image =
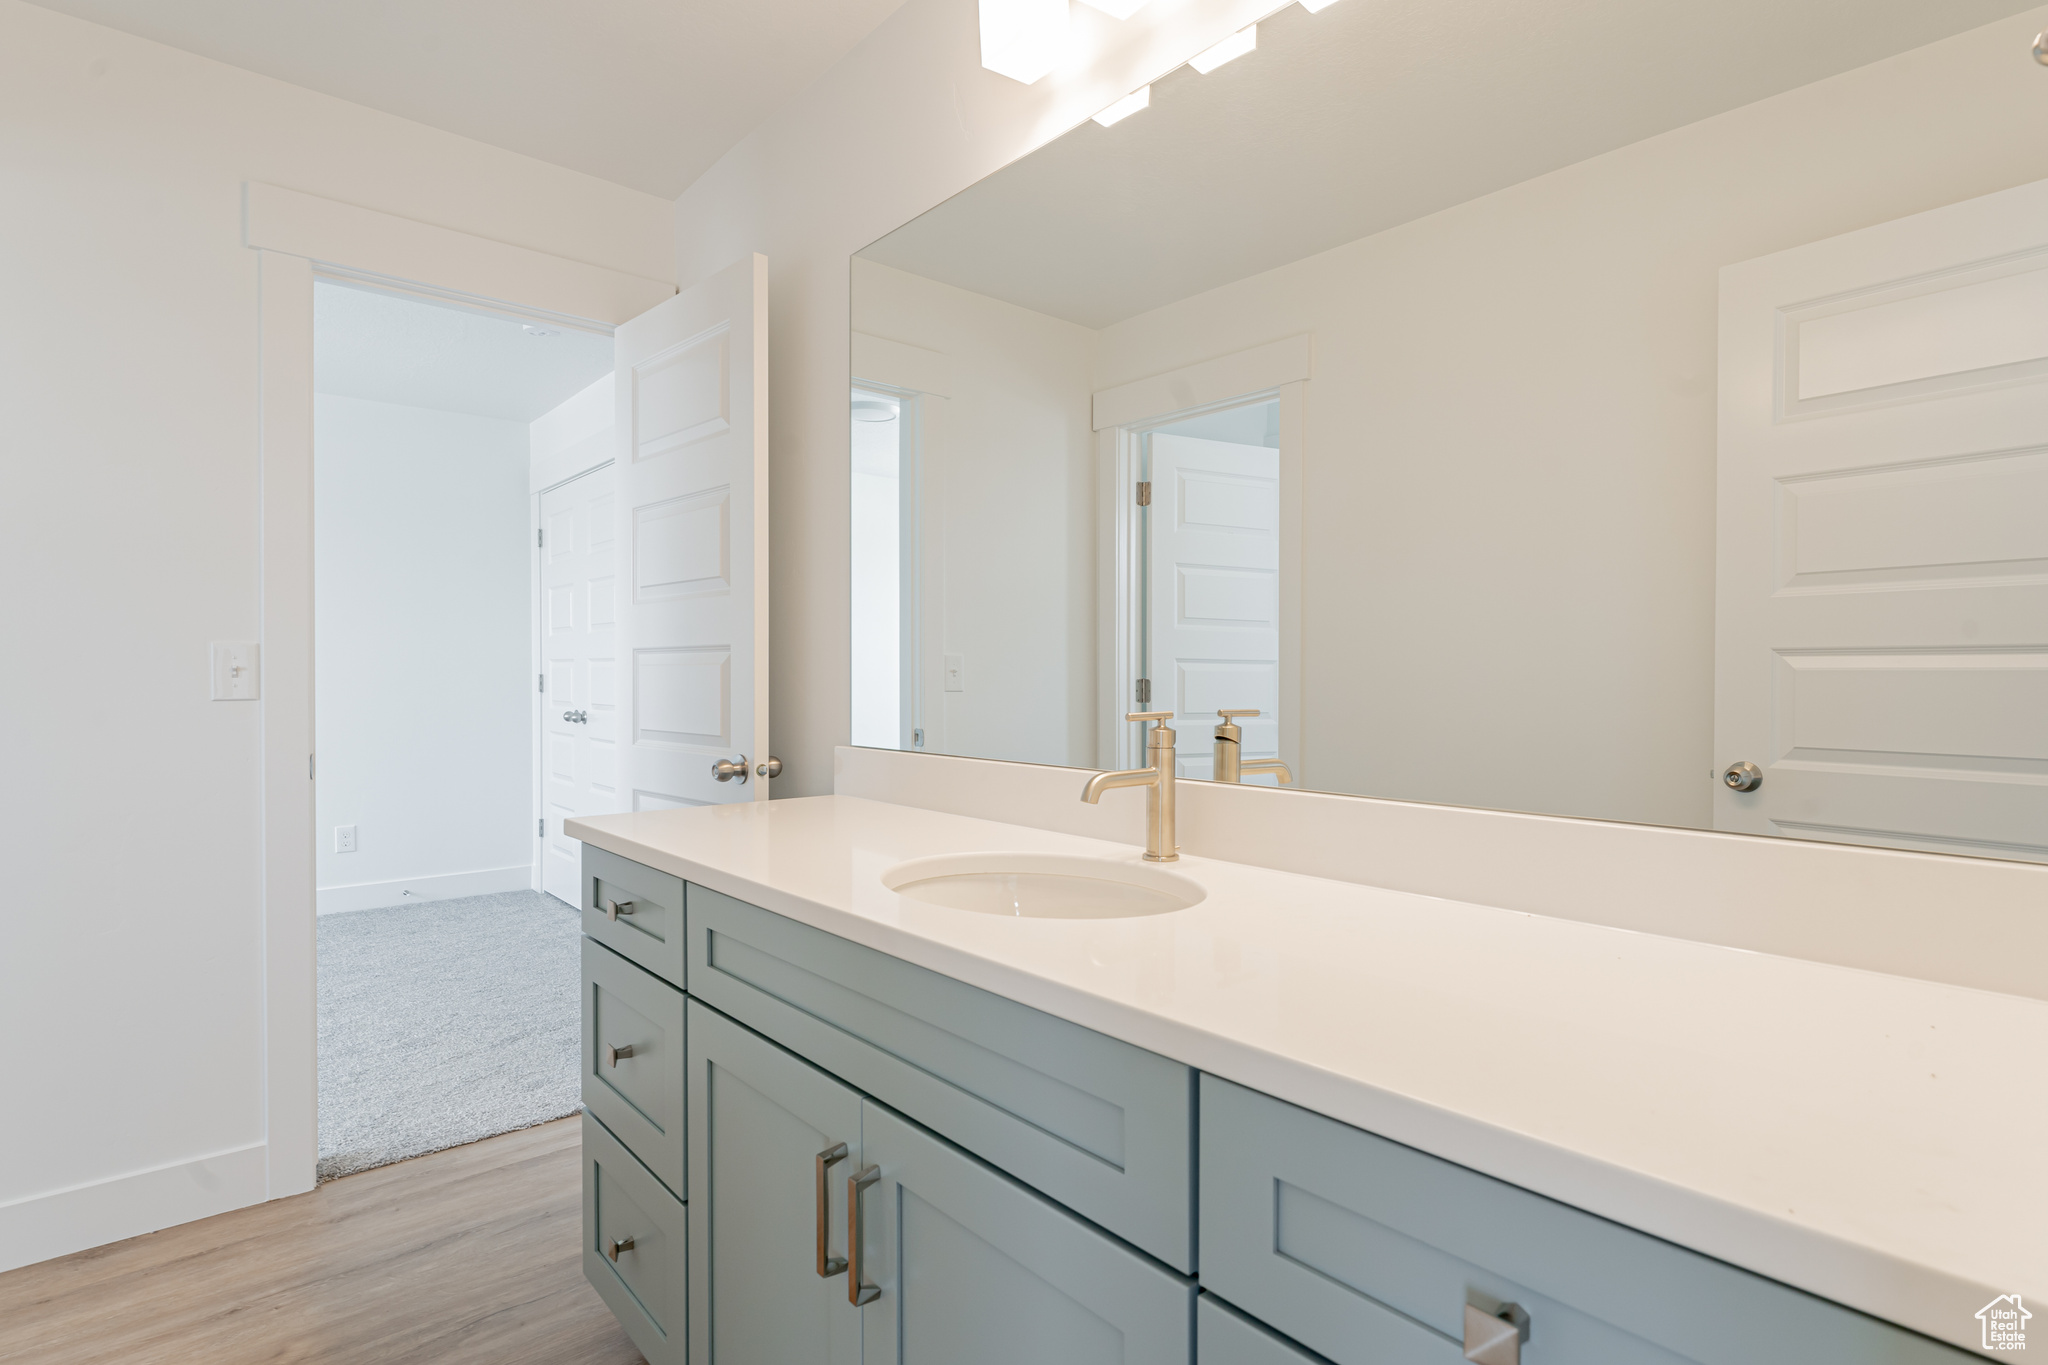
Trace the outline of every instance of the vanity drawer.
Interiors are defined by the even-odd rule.
[[[583,1265],[585,1274],[650,1365],[683,1365],[686,1359],[687,1237],[684,1205],[662,1186],[606,1128],[587,1112],[582,1117],[583,1207]]]
[[[581,1093],[583,1104],[673,1192],[686,1190],[685,1109],[685,996],[673,987],[587,938],[581,942],[583,971]]]
[[[684,937],[685,894],[682,880],[585,843],[582,852],[582,924],[585,934],[680,988],[686,987]]]
[[[688,889],[692,994],[789,1048],[1183,1272],[1193,1270],[1192,1071],[1179,1063],[693,884]]]
[[[1970,1356],[1810,1295],[1234,1084],[1204,1075],[1201,1082],[1201,1243],[1204,1287],[1341,1365],[1459,1365],[1467,1304],[1487,1314],[1513,1303],[1529,1314],[1530,1337],[1520,1352],[1523,1365],[1657,1365],[1688,1360],[1704,1365],[1951,1365]]]
[[[1197,1365],[1323,1365],[1322,1360],[1224,1304],[1212,1294],[1204,1292],[1197,1303]]]

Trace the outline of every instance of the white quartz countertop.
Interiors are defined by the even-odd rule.
[[[956,911],[905,898],[882,885],[882,872],[903,859],[956,852],[1054,852],[1140,861],[1136,847],[838,795],[571,820],[568,833],[602,848],[1423,1150],[1969,1349],[1979,1345],[1975,1311],[2002,1293],[2048,1303],[2048,1003],[1209,859],[1185,857],[1171,869],[1207,889],[1202,903],[1172,914],[1117,920],[1012,919]]]

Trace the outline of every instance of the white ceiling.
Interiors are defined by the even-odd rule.
[[[321,281],[315,286],[315,388],[317,392],[520,421],[532,421],[612,371],[613,343],[609,336],[545,327],[536,335],[533,324],[417,299]]]
[[[1491,0],[1343,0],[1315,16],[1293,5],[1260,24],[1257,50],[1202,77],[1186,67],[1154,84],[1151,107],[1107,129],[1090,122],[949,200],[860,253],[869,259],[1095,328],[1414,219],[1648,137],[2025,10],[2039,0],[1548,0],[1536,7]]]
[[[277,0],[38,0],[45,7],[671,199],[750,130],[840,59],[900,4],[900,0],[614,0],[570,5],[556,0],[351,0],[347,4]]]

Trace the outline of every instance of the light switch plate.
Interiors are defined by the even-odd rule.
[[[334,850],[337,854],[357,852],[357,827],[352,824],[334,827]]]
[[[213,642],[211,648],[212,700],[254,700],[259,698],[258,645],[253,642]]]
[[[943,658],[943,690],[949,692],[964,692],[964,657],[960,654],[945,654]]]

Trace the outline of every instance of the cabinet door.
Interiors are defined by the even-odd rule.
[[[880,1292],[863,1310],[864,1365],[1189,1365],[1194,1284],[870,1100],[864,1105],[863,1134],[868,1162],[880,1177],[860,1198],[863,1282]]]
[[[784,1050],[692,999],[688,1006],[688,1223],[691,1266],[690,1361],[700,1365],[859,1365],[861,1311],[849,1302],[845,1269],[846,1177],[862,1164],[862,1101],[856,1093]],[[848,1153],[828,1168],[822,1220],[817,1182],[818,1155],[844,1143]],[[820,1227],[825,1229],[824,1256],[841,1264],[826,1275],[819,1275]]]

